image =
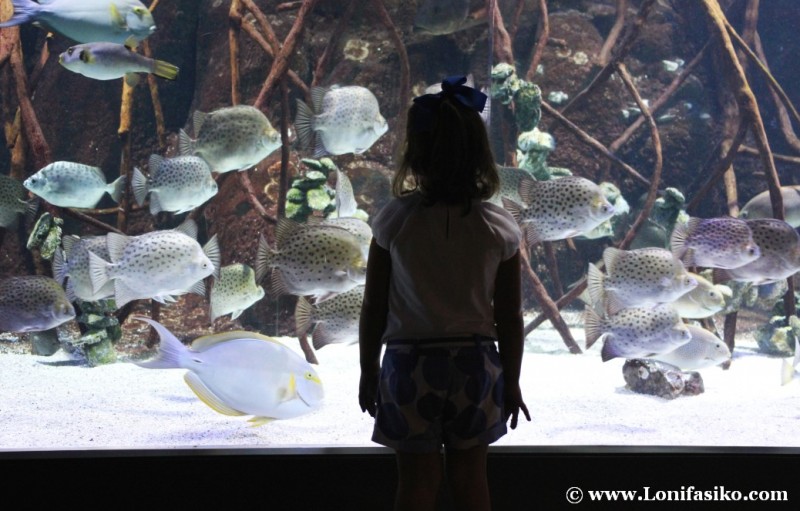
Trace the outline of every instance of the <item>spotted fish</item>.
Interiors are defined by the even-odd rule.
[[[204,278],[210,275],[218,275],[219,261],[219,249],[215,234],[202,249],[196,240],[197,227],[193,220],[188,220],[176,229],[156,231],[130,237],[112,233],[107,234],[107,246],[111,261],[109,262],[90,252],[90,269],[93,288],[98,291],[110,281],[114,283],[116,305],[119,309],[132,300],[141,299],[153,299],[162,303],[173,300],[174,296],[192,292],[205,295]]]
[[[731,359],[731,352],[727,345],[717,336],[711,332],[701,327],[693,325],[685,325],[691,335],[691,340],[672,351],[652,356],[653,359],[670,364],[679,368],[683,371],[691,371],[720,364]]]
[[[658,248],[644,248],[632,250],[622,250],[609,246],[603,253],[603,258],[607,275],[603,274],[595,265],[589,262],[588,283],[588,290],[594,304],[602,305],[602,309],[612,314],[627,307],[636,306],[645,306],[672,302],[697,286],[697,280],[688,274],[682,263],[669,250]]]
[[[206,202],[218,193],[218,188],[207,163],[202,158],[195,156],[181,156],[169,159],[153,154],[149,161],[149,177],[145,176],[139,169],[135,167],[132,182],[132,187],[136,201],[140,206],[144,204],[145,198],[150,194],[150,213],[155,215],[162,211],[168,211],[178,214],[190,211]]]
[[[600,317],[591,307],[587,307],[584,313],[586,346],[587,351],[599,338],[604,340],[601,356],[604,362],[617,357],[628,358],[643,358],[671,351],[686,343],[691,339],[691,335],[676,311],[666,303],[652,307],[633,307],[624,309],[607,317]]]
[[[219,278],[215,281],[210,293],[210,315],[212,321],[227,314],[231,314],[231,319],[236,319],[248,308],[264,297],[265,293],[264,289],[256,284],[254,271],[250,266],[242,264],[233,264],[221,268]]]
[[[0,174],[0,227],[7,228],[15,225],[20,214],[24,214],[30,217],[34,216],[38,203],[33,200],[26,200],[26,192],[25,188],[21,182],[3,174]]]
[[[522,168],[502,166],[497,166],[500,183],[500,187],[498,192],[488,200],[500,206],[504,205],[501,199],[505,198],[514,203],[521,204],[523,201],[519,193],[520,183],[525,179],[535,179],[530,171]]]
[[[57,161],[46,166],[24,181],[25,188],[50,203],[58,207],[89,208],[95,207],[104,194],[108,193],[115,202],[119,202],[125,186],[125,176],[121,176],[112,183],[107,183],[105,176],[99,168],[73,162],[63,161]]]
[[[719,217],[707,219],[693,217],[686,223],[676,223],[670,239],[670,246],[673,253],[688,267],[695,266],[713,268],[723,268],[727,269],[742,266],[760,257],[760,249],[753,239],[752,233],[747,223],[741,219],[726,217]]]
[[[378,102],[371,90],[358,86],[335,86],[328,88],[316,87],[312,89],[313,109],[301,100],[297,100],[298,107],[295,122],[295,126],[301,147],[310,147],[312,135],[316,134],[316,143],[315,158],[325,154],[338,155],[352,153],[360,154],[369,149],[388,129],[388,124],[380,112]]]
[[[0,331],[22,333],[48,330],[56,327],[74,318],[75,311],[60,284],[50,277],[42,276],[16,276],[0,280]]]
[[[109,260],[110,256],[107,247],[107,241],[105,236],[89,236],[82,238],[72,235],[62,237],[63,250],[57,250],[54,255],[53,262],[53,276],[62,285],[67,278],[66,294],[70,301],[81,300],[90,302],[113,297],[114,293],[114,287],[113,282],[108,282],[95,292],[92,284],[90,272],[90,251],[105,260]]]
[[[313,347],[318,350],[329,344],[346,342],[353,343],[358,341],[359,322],[365,287],[360,285],[346,292],[337,295],[320,303],[313,305],[303,297],[299,298],[295,309],[296,335],[300,336],[306,334],[310,328],[314,326],[312,337]]]
[[[785,221],[769,218],[745,220],[752,233],[753,239],[760,249],[760,257],[744,265],[729,269],[714,269],[714,282],[722,282],[728,280],[751,282],[755,285],[763,285],[781,281],[800,271],[800,236],[795,229]]]
[[[257,108],[245,104],[223,108],[207,113],[196,111],[193,117],[194,133],[197,138],[193,139],[181,129],[179,136],[180,155],[194,155],[202,157],[209,165],[213,172],[220,173],[238,170],[243,171],[253,167],[281,146],[280,134],[274,129],[266,116]]]
[[[259,282],[271,269],[272,273],[269,288],[270,295],[292,294],[301,296],[314,295],[318,300],[329,296],[333,293],[343,293],[365,282],[366,261],[359,240],[347,230],[337,226],[321,224],[317,225],[301,224],[282,218],[275,229],[276,248],[272,249],[262,236],[258,247],[256,271]]]
[[[690,273],[688,274],[698,282],[697,286],[670,304],[679,314],[683,318],[699,319],[710,317],[723,309],[726,304],[726,297],[732,296],[732,291],[729,287],[719,284],[715,284],[698,274]]]
[[[528,244],[570,238],[590,231],[615,214],[615,208],[607,199],[598,185],[587,179],[575,175],[544,181],[537,181],[530,179],[521,179],[519,193],[527,208],[507,198],[502,199],[503,204],[525,231]]]

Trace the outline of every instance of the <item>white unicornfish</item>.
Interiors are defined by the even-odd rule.
[[[93,79],[102,80],[111,80],[126,77],[127,83],[135,83],[137,79],[135,73],[151,73],[163,78],[175,80],[179,71],[178,67],[167,62],[146,57],[121,44],[102,42],[80,44],[69,48],[59,55],[59,63],[67,69]]]
[[[686,327],[691,335],[691,340],[672,351],[652,356],[653,359],[673,365],[684,371],[691,371],[721,364],[731,358],[730,348],[716,335],[702,327],[687,324]]]
[[[322,382],[311,365],[296,353],[276,340],[254,332],[238,331],[225,332],[197,338],[188,349],[168,330],[156,321],[141,317],[133,317],[138,320],[148,322],[158,333],[161,340],[156,359],[136,364],[142,367],[159,369],[182,368],[189,370],[183,378],[200,400],[219,413],[232,416],[253,415],[250,421],[255,427],[277,419],[291,419],[318,409],[324,397]]]

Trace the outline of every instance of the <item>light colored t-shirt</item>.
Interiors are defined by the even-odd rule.
[[[379,212],[372,222],[373,234],[377,244],[390,252],[392,262],[387,326],[382,340],[413,339],[466,336],[475,334],[496,337],[492,305],[497,270],[500,263],[512,257],[518,249],[521,238],[520,229],[510,214],[499,206],[486,202],[475,201],[468,215],[462,216],[462,205],[436,204],[424,207],[420,194],[414,193],[393,200]]]

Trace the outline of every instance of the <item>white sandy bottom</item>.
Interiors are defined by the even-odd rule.
[[[125,362],[93,368],[70,364],[70,357],[62,350],[52,357],[0,354],[0,450],[121,449],[158,449],[204,447],[358,447],[377,446],[371,442],[372,418],[360,412],[357,400],[359,374],[357,345],[329,345],[317,353],[320,364],[317,369],[326,389],[324,406],[309,415],[252,428],[245,418],[220,415],[199,401],[183,381],[184,370],[151,370]],[[621,358],[601,363],[598,345],[584,355],[569,355],[555,331],[541,328],[528,337],[521,385],[534,421],[524,422],[494,445],[525,446],[553,445],[736,446],[800,446],[793,426],[800,418],[800,383],[780,386],[781,360],[756,353],[752,342],[739,341],[730,370],[715,367],[702,370],[706,393],[670,400],[633,393],[625,388]],[[300,353],[296,339],[285,338],[281,340]],[[575,339],[583,339],[582,329],[575,329]]]

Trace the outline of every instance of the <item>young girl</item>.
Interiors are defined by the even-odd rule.
[[[530,420],[519,385],[523,340],[519,243],[522,236],[513,218],[503,209],[485,201],[497,191],[500,182],[480,113],[487,98],[483,93],[464,85],[465,77],[451,77],[442,82],[442,92],[417,97],[409,110],[405,149],[392,186],[396,197],[373,219],[373,238],[369,253],[366,286],[360,324],[361,379],[359,393],[360,407],[376,419],[373,440],[396,450],[399,478],[395,509],[433,510],[444,473],[457,510],[488,510],[490,506],[486,470],[487,446],[507,432],[506,423],[510,417],[512,430],[516,427],[520,410]],[[382,365],[378,363],[383,342],[387,344]],[[439,451],[445,446],[444,462]]]

